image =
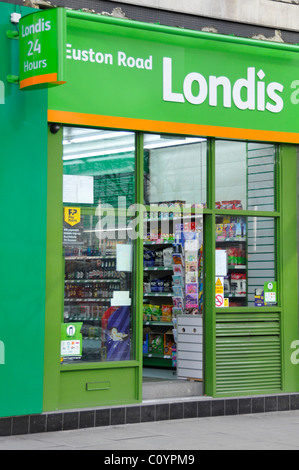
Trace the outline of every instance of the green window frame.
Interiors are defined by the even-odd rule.
[[[281,144],[277,145],[275,185],[276,211],[258,211],[246,210],[238,211],[238,215],[246,217],[274,217],[276,232],[276,249],[278,304],[272,307],[254,307],[254,313],[252,307],[232,307],[217,309],[215,305],[215,224],[217,215],[236,215],[236,211],[220,210],[215,209],[215,138],[208,138],[207,163],[207,208],[203,208],[204,222],[204,246],[205,274],[204,293],[205,297],[204,340],[205,394],[213,397],[236,394],[248,394],[248,391],[236,390],[222,391],[217,389],[216,342],[217,319],[226,317],[229,322],[231,316],[247,318],[251,314],[263,316],[267,314],[274,322],[278,320],[281,384],[278,391],[295,391],[299,384],[299,380],[294,372],[296,367],[289,361],[288,350],[290,343],[298,337],[297,298],[297,259],[293,252],[297,244],[297,232],[288,228],[296,223],[296,149],[295,145]],[[46,330],[45,351],[44,408],[50,410],[59,407],[59,397],[61,366],[56,364],[59,353],[60,329],[61,317],[56,306],[63,304],[63,283],[57,282],[57,266],[60,267],[62,256],[62,229],[61,212],[56,209],[62,207],[62,177],[62,162],[57,156],[62,154],[62,139],[59,133],[54,135],[49,132],[48,191],[48,222]],[[75,370],[80,367],[90,371],[96,368],[105,369],[134,367],[136,371],[136,402],[142,401],[142,338],[143,320],[142,315],[143,293],[143,240],[139,237],[135,242],[136,293],[135,298],[136,318],[134,326],[136,353],[135,360],[120,364],[103,363],[63,366],[70,370]],[[135,132],[136,163],[135,194],[137,204],[143,204],[144,191],[143,184],[143,132]],[[255,393],[268,392],[261,385]]]
[[[211,281],[205,283],[205,346],[206,394],[213,396],[223,396],[231,394],[246,394],[254,392],[249,388],[245,390],[235,384],[230,387],[218,386],[218,380],[223,366],[223,374],[231,375],[232,382],[235,373],[229,365],[229,359],[225,368],[219,359],[219,355],[223,354],[223,350],[219,346],[219,351],[217,355],[218,336],[217,326],[229,325],[233,327],[243,325],[246,319],[249,323],[257,319],[264,323],[267,319],[271,320],[274,314],[280,333],[282,326],[281,318],[282,304],[281,246],[282,242],[280,237],[281,229],[281,193],[280,189],[281,183],[281,158],[282,154],[281,147],[277,144],[276,151],[275,180],[275,211],[242,210],[227,210],[215,209],[215,189],[216,183],[215,179],[216,171],[215,144],[217,139],[213,137],[210,141],[208,161],[208,193],[207,197],[208,203],[208,209],[204,209],[204,227],[206,279]],[[278,296],[277,306],[267,307],[252,307],[248,306],[216,308],[214,299],[215,289],[213,282],[215,278],[215,249],[216,245],[215,226],[217,216],[236,216],[236,212],[239,217],[268,217],[275,220],[275,240],[276,250],[275,255],[276,265]],[[235,372],[240,381],[245,380],[244,374]],[[283,388],[282,378],[270,383],[280,383],[279,390]],[[282,350],[281,335],[279,335],[279,350]],[[260,394],[267,385],[261,385],[259,390]],[[251,334],[250,329],[239,334]],[[281,374],[281,367],[279,363],[277,374]],[[233,354],[231,350],[227,350],[227,354]],[[227,337],[229,338],[231,334],[228,330]],[[251,376],[248,375],[248,382]]]

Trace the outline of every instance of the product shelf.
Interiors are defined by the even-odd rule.
[[[97,260],[102,259],[100,260],[111,259],[116,259],[116,255],[90,256],[85,256],[81,255],[83,256],[66,256],[65,259],[67,261],[76,261]]]
[[[246,294],[233,294],[229,293],[231,294],[224,294],[224,297],[227,298],[235,298],[233,297],[242,298],[246,298]]]
[[[237,243],[235,242],[245,243],[246,241],[246,237],[230,237],[232,238],[228,238],[220,239],[221,238],[216,239],[216,243]]]
[[[93,337],[91,337],[83,336],[83,341],[100,341],[101,339],[101,338],[97,336]]]
[[[109,303],[111,300],[111,298],[104,298],[106,299],[98,298],[67,298],[67,297],[63,300],[65,300],[65,302],[85,303],[86,302],[104,302]]]
[[[163,359],[172,360],[172,356],[170,355],[161,355],[149,353],[150,354],[143,354],[143,357],[150,358],[159,359]]]
[[[237,270],[239,269],[244,270],[246,269],[246,265],[228,265],[228,269],[231,270]]]
[[[172,217],[159,217],[155,218],[155,217],[148,218],[144,218],[143,221],[146,222],[159,222],[168,221],[168,222],[185,220],[186,219],[191,219],[200,218],[204,215],[202,214],[183,214],[178,216]]]
[[[144,292],[143,297],[173,297],[174,294],[173,293],[157,292],[153,292],[149,293],[145,293]]]
[[[101,322],[101,318],[99,317],[95,317],[77,316],[70,316],[69,318],[68,316],[68,321],[72,322],[76,322],[86,321],[91,322],[89,321]]]
[[[166,267],[162,266],[156,267],[157,266],[153,267],[143,267],[144,271],[173,271],[173,267]]]
[[[159,239],[155,240],[148,240],[143,242],[144,245],[171,245],[175,243],[175,241],[174,239],[170,240],[164,240]]]
[[[143,322],[144,326],[160,326],[164,327],[173,326],[174,324],[175,323],[171,322],[155,321],[145,321]]]
[[[114,283],[121,282],[121,280],[119,279],[112,279],[107,278],[103,279],[82,279],[68,280],[70,279],[65,280],[65,283],[88,283],[86,284],[93,283]]]

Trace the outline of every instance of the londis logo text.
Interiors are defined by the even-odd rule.
[[[4,84],[0,79],[0,105],[3,104],[5,104],[5,88]]]
[[[51,29],[51,21],[45,21],[44,18],[40,19],[34,24],[27,26],[22,25],[21,34],[23,38],[27,36],[28,36],[46,31],[50,31]]]
[[[266,75],[263,70],[256,70],[255,67],[247,67],[247,77],[241,77],[233,83],[227,76],[209,76],[206,78],[201,73],[195,72],[189,73],[183,81],[181,89],[173,90],[173,80],[172,59],[163,57],[163,100],[173,102],[181,103],[188,102],[194,105],[200,105],[207,101],[210,106],[222,106],[225,108],[230,108],[234,105],[241,110],[249,110],[268,111],[272,113],[278,113],[282,111],[284,104],[281,94],[285,86],[277,82],[272,82],[268,83]],[[218,87],[222,87],[223,95],[222,101],[218,100]]]

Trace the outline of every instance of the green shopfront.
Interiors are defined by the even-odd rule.
[[[20,171],[32,190],[41,195],[26,203],[36,209],[23,220],[25,234],[39,233],[39,255],[30,252],[38,266],[29,268],[32,284],[24,289],[23,297],[30,305],[39,303],[39,314],[28,316],[21,302],[12,312],[17,322],[26,318],[25,341],[18,353],[40,358],[33,370],[28,366],[37,383],[34,389],[35,405],[5,406],[19,368],[18,362],[10,362],[9,354],[16,340],[7,311],[11,306],[6,298],[1,311],[5,352],[0,371],[7,383],[7,391],[1,390],[0,417],[61,410],[136,404],[143,401],[143,383],[147,380],[171,379],[172,388],[183,382],[200,384],[200,394],[215,398],[299,393],[297,266],[297,145],[298,67],[297,46],[264,42],[178,29],[61,9],[51,9],[31,14],[20,22],[20,87],[14,83],[7,84],[4,91],[13,89],[15,102],[29,99],[26,108],[43,130],[37,161],[28,168],[25,161],[21,170],[13,159],[0,163],[8,179],[9,170]],[[22,264],[18,249],[2,255],[10,267],[8,256]],[[44,41],[52,30],[53,50],[44,51]],[[44,116],[33,110],[35,100],[43,100]],[[8,57],[12,41],[16,56],[18,41],[6,38]],[[4,271],[0,270],[4,285],[10,286]],[[0,110],[12,105],[9,95]],[[33,296],[32,286],[35,278],[38,285]],[[19,393],[26,393],[25,378]],[[13,8],[0,4],[4,12]]]

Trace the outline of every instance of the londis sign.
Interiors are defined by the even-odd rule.
[[[64,68],[65,54],[65,10],[60,9],[52,9],[37,13],[33,13],[23,17],[20,21],[20,88],[41,88],[65,83],[65,72]]]
[[[68,79],[66,85],[49,90],[49,120],[62,123],[157,132],[188,134],[264,141],[299,143],[298,113],[299,79],[299,50],[297,46],[245,39],[147,24],[66,10],[67,25],[65,59]]]
[[[181,103],[188,102],[195,105],[200,105],[207,101],[210,107],[222,106],[225,108],[232,108],[233,106],[241,110],[249,110],[268,111],[272,113],[280,113],[283,109],[284,103],[282,94],[285,87],[281,83],[275,82],[264,82],[265,74],[262,69],[258,71],[253,67],[249,67],[245,73],[245,77],[237,79],[233,84],[227,76],[218,77],[213,75],[206,77],[202,74],[197,72],[191,72],[185,77],[181,87],[182,93],[174,93],[172,85],[172,58],[163,58],[163,99],[167,101]],[[218,95],[218,89],[220,86],[222,90],[222,99]],[[197,91],[194,89],[197,84]]]

